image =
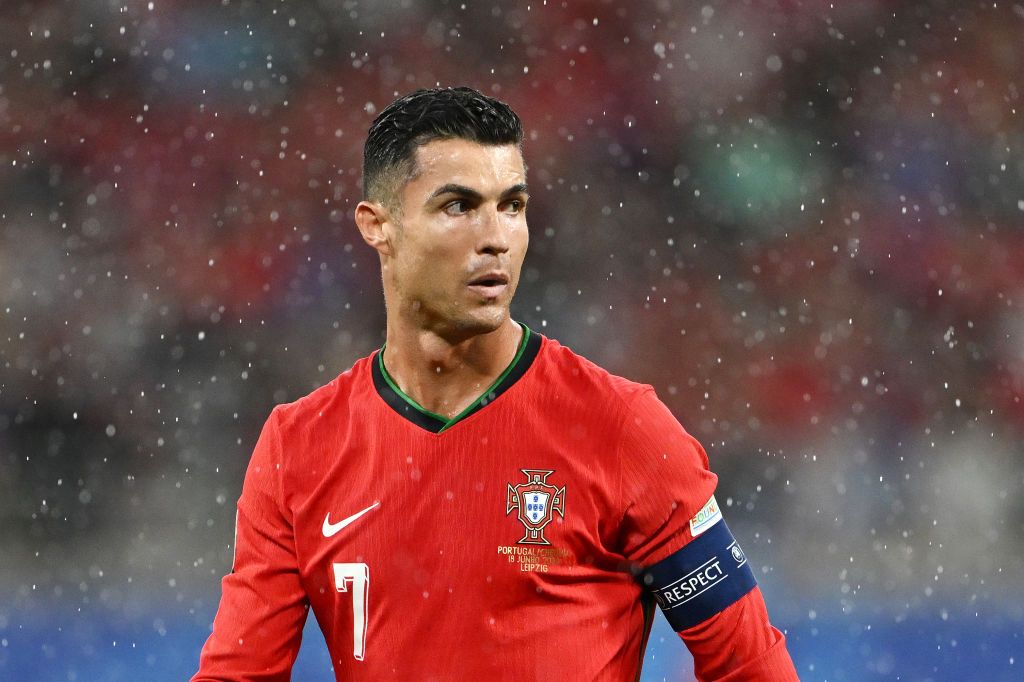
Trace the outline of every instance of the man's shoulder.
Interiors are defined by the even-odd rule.
[[[548,379],[563,383],[592,397],[609,397],[624,406],[631,402],[635,396],[653,389],[650,385],[637,382],[615,374],[552,338],[546,337],[544,348],[548,363]]]
[[[339,411],[344,411],[364,397],[360,394],[366,391],[366,386],[373,383],[370,379],[370,362],[375,355],[374,353],[358,360],[348,369],[338,375],[328,383],[316,388],[305,395],[293,401],[279,404],[274,409],[283,429],[298,423],[307,424],[312,420],[337,415]]]

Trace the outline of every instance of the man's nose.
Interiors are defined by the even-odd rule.
[[[497,207],[488,207],[488,209],[482,212],[478,248],[478,252],[493,255],[498,255],[506,252],[511,248],[508,231],[512,228]]]

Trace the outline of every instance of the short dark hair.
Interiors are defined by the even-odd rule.
[[[522,147],[523,129],[519,117],[507,104],[468,87],[419,89],[395,100],[378,115],[370,126],[364,148],[363,175],[363,195],[367,200],[390,203],[396,190],[413,174],[416,148],[435,140],[463,139],[484,144],[498,145],[513,144]]]

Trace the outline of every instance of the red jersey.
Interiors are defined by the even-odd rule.
[[[713,497],[716,482],[703,447],[680,426],[650,388],[610,374],[557,343],[525,329],[515,360],[477,402],[451,421],[423,409],[394,385],[378,351],[303,399],[275,408],[264,426],[247,471],[237,510],[235,558],[195,680],[288,680],[310,607],[325,637],[337,680],[540,680],[632,680],[638,677],[655,604],[660,605],[692,649],[700,677],[739,679],[795,679],[781,633],[770,626],[754,579],[735,580],[746,560],[737,544],[680,562],[685,550],[725,529]],[[719,585],[733,586],[727,603],[707,599],[723,590]]]

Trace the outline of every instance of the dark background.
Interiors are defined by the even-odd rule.
[[[650,384],[710,454],[727,519],[753,560],[774,620],[785,632],[804,680],[1019,679],[1024,651],[1024,500],[1024,130],[1022,118],[1024,7],[1010,2],[641,1],[423,2],[289,1],[15,2],[0,8],[0,679],[79,680],[182,679],[194,671],[231,560],[234,505],[251,448],[273,404],[297,399],[381,345],[385,322],[377,261],[352,224],[365,130],[383,105],[416,87],[468,84],[509,102],[525,120],[532,240],[513,316],[618,373]],[[690,680],[685,651],[660,620],[644,667],[646,680]],[[295,679],[333,679],[322,638],[311,618]]]

